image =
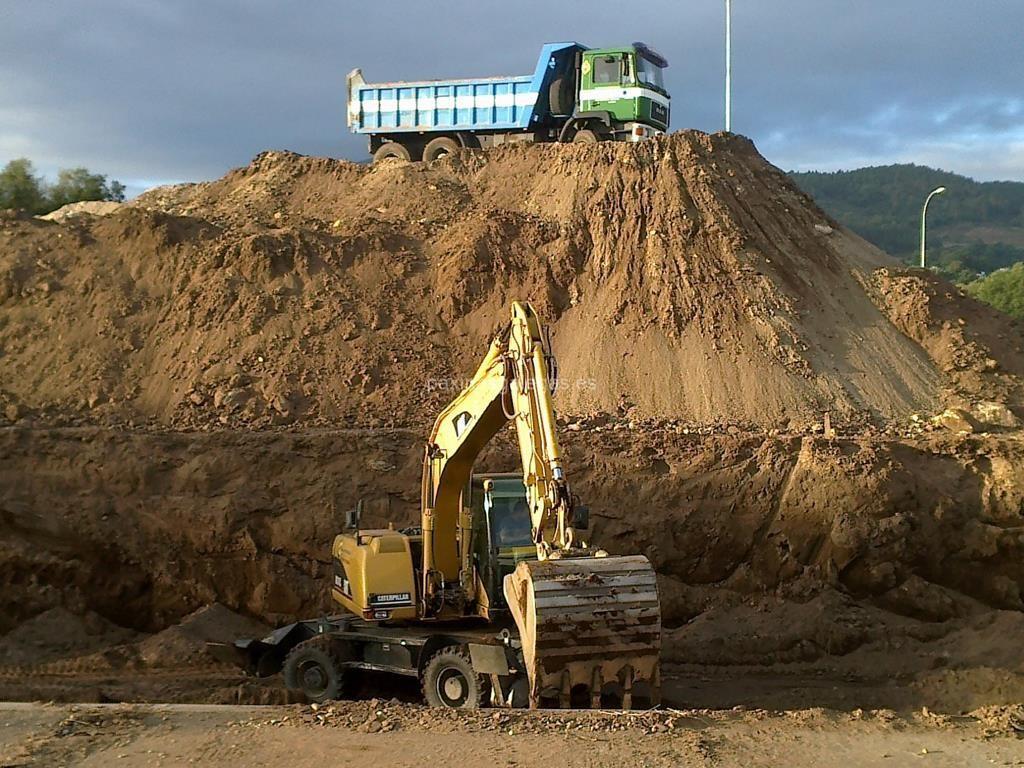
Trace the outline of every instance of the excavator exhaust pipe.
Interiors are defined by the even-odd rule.
[[[645,556],[636,556],[568,557],[522,562],[504,580],[504,594],[520,633],[529,684],[529,707],[552,706],[563,708],[633,708],[660,704],[660,667],[661,617],[655,572]]]

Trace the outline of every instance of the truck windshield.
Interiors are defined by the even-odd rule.
[[[652,85],[658,88],[664,88],[663,73],[663,68],[655,64],[641,55],[637,55],[637,76],[640,82]]]

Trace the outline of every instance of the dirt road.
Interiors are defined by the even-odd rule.
[[[0,704],[0,766],[153,766],[203,764],[226,766],[278,766],[363,765],[410,766],[458,764],[462,766],[738,766],[819,765],[868,766],[921,765],[936,766],[1024,765],[1024,744],[1013,734],[1012,719],[944,718],[923,713],[906,720],[886,711],[842,713],[808,710],[778,714],[761,711],[677,711],[655,714],[569,713],[461,714],[392,703],[370,702],[316,712],[306,707],[245,707],[193,705],[117,705],[57,706],[37,704]]]

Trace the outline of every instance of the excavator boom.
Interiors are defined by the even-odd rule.
[[[479,451],[505,423],[514,422],[537,561],[521,562],[503,584],[505,600],[520,632],[532,706],[549,703],[561,706],[631,705],[640,698],[656,704],[659,684],[660,611],[655,574],[646,556],[615,557],[586,545],[573,528],[575,510],[559,451],[552,397],[557,370],[550,342],[530,304],[514,302],[507,331],[497,338],[468,386],[438,417],[429,442],[424,467],[423,519],[424,547],[423,591],[426,613],[445,602],[437,597],[457,571],[464,591],[470,590],[468,552],[464,545],[459,569],[455,570],[456,552],[447,542],[469,540],[466,535],[456,536],[453,528],[465,529],[458,500]]]

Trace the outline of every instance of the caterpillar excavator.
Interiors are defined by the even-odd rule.
[[[365,669],[417,677],[429,704],[450,707],[506,706],[605,707],[628,708],[657,705],[659,697],[660,608],[654,571],[644,555],[612,556],[584,540],[589,512],[570,491],[558,444],[552,398],[557,372],[548,335],[530,304],[514,302],[509,323],[495,339],[467,386],[438,416],[426,444],[422,468],[421,526],[404,529],[358,529],[359,510],[350,515],[353,529],[334,538],[332,599],[344,612],[285,626],[264,638],[213,649],[216,655],[239,657],[250,670],[263,676],[283,670],[286,685],[314,703],[341,697],[350,670]],[[521,474],[473,473],[482,448],[510,421],[515,428],[522,470]]]

